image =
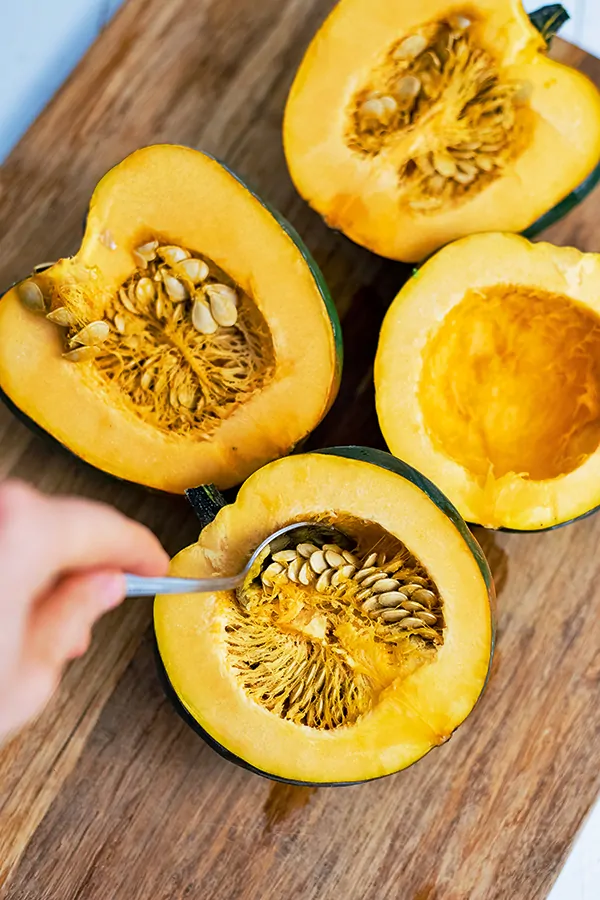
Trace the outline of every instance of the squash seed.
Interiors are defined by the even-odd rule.
[[[201,297],[194,300],[192,308],[192,323],[197,332],[208,335],[214,333],[218,330],[218,325],[212,316],[211,311],[207,303]]]
[[[409,613],[401,609],[384,609],[381,613],[381,620],[392,623],[404,620],[404,626],[409,627],[411,626],[406,626],[406,622],[411,620],[404,618],[410,615]],[[419,626],[424,623],[419,622]]]
[[[168,265],[173,266],[192,256],[189,251],[181,247],[173,245],[166,245],[164,246],[159,246],[156,252]]]
[[[409,613],[407,618],[403,618],[402,623],[402,628],[418,628],[422,627],[424,623],[417,617],[411,617]],[[394,612],[399,613],[403,612],[403,610],[394,610]],[[384,616],[385,612],[381,615]]]
[[[437,599],[435,594],[431,591],[423,588],[419,588],[411,594],[411,598],[415,601],[419,602],[429,607],[435,605]]]
[[[100,351],[98,347],[92,346],[81,346],[62,354],[63,358],[68,361],[76,363],[90,360],[95,358]]]
[[[142,303],[149,303],[155,301],[156,292],[155,287],[151,279],[147,277],[142,277],[137,283],[135,290],[135,297]]]
[[[205,291],[209,298],[212,315],[219,325],[226,327],[232,326],[236,323],[238,315],[237,310],[237,295],[235,291],[226,285],[221,284],[207,285]]]
[[[416,99],[421,89],[421,79],[414,75],[405,75],[396,83],[396,94],[402,106],[405,105]]]
[[[379,608],[379,605],[377,599],[371,596],[362,603],[362,609],[366,612],[373,612]]]
[[[377,595],[377,601],[380,606],[385,607],[397,607],[404,601],[406,601],[406,595],[400,591],[396,590],[384,592]]]
[[[79,345],[94,346],[104,343],[107,339],[110,333],[110,327],[107,321],[102,320],[98,320],[90,323],[73,336],[70,341],[71,346]]]
[[[367,588],[367,587],[372,588],[374,584],[381,580],[386,580],[386,574],[380,570],[365,578],[362,579],[361,582],[362,587]]]
[[[285,550],[278,551],[272,554],[272,559],[276,562],[280,563],[287,564],[291,562],[297,558],[297,554],[296,550],[292,549],[283,549]]]
[[[342,550],[342,555],[348,564],[353,565],[356,570],[360,567],[360,563],[358,557],[352,553],[346,550]]]
[[[315,587],[316,587],[317,592],[323,592],[331,586],[332,577],[335,571],[335,570],[330,568],[322,572],[317,580]]]
[[[414,612],[417,611],[423,611],[424,609],[423,605],[411,599],[404,599],[401,604],[404,609]]]
[[[153,240],[137,247],[136,252],[141,256],[145,257],[148,261],[152,261],[156,255],[156,251],[159,245],[159,241]]]
[[[403,40],[394,51],[394,55],[396,59],[405,60],[413,59],[419,56],[428,46],[428,40],[422,35],[410,35]]]
[[[334,568],[337,568],[344,565],[345,563],[344,557],[339,553],[335,551],[331,550],[327,550],[324,555],[326,561],[328,565]]]
[[[318,550],[310,555],[309,561],[312,568],[315,573],[321,575],[329,566],[329,565],[322,550]]]
[[[47,314],[46,318],[53,323],[61,327],[71,327],[75,324],[75,320],[73,314],[63,306],[64,307],[58,307]]]
[[[313,553],[318,552],[320,548],[313,544],[309,542],[302,542],[297,545],[296,550],[299,555],[304,558],[308,559]]]
[[[373,584],[373,593],[385,593],[391,591],[395,591],[399,587],[399,583],[397,580],[384,577]]]
[[[20,301],[26,308],[32,312],[40,313],[46,311],[46,305],[43,293],[41,289],[37,283],[31,280],[28,280],[21,283],[17,288]]]
[[[457,164],[450,154],[439,151],[435,151],[433,154],[433,165],[437,172],[442,176],[446,178],[455,178],[457,171]]]
[[[287,571],[287,575],[290,580],[297,583],[299,579],[299,575],[300,569],[303,564],[303,559],[298,555],[295,560],[292,561],[288,567]]]
[[[361,568],[355,575],[355,579],[358,583],[362,581],[367,577],[379,571],[376,566],[371,565],[371,566]]]
[[[162,280],[169,296],[172,300],[179,301],[186,300],[189,296],[188,290],[182,282],[167,272],[163,270],[162,275]]]
[[[309,562],[305,561],[300,568],[298,575],[298,579],[303,585],[307,586],[314,580],[315,574],[311,567]]]
[[[189,279],[195,285],[203,281],[208,277],[209,271],[208,265],[201,259],[189,257],[180,261],[174,266],[174,272]]]
[[[422,611],[417,611],[416,616],[418,618],[426,624],[431,626],[437,624],[437,616],[429,611],[424,610]]]

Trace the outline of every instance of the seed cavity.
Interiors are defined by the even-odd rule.
[[[530,139],[531,130],[528,106],[532,86],[506,78],[494,53],[494,48],[480,46],[468,15],[456,14],[441,20],[425,23],[417,33],[406,35],[390,47],[363,87],[356,92],[348,109],[346,142],[352,150],[364,156],[375,157],[385,149],[397,168],[400,203],[415,215],[421,216],[464,201],[499,177],[507,164],[519,155]],[[403,140],[410,133],[421,139]]]
[[[442,601],[434,583],[420,564],[396,538],[391,538],[390,553],[358,545],[351,550],[333,544],[305,541],[280,547],[265,557],[260,573],[226,609],[225,637],[228,661],[245,692],[253,701],[279,716],[305,726],[328,730],[356,721],[377,703],[379,694],[406,667],[427,664],[443,642],[445,625]],[[426,604],[408,597],[420,591]],[[374,653],[372,670],[366,663]]]
[[[274,377],[275,357],[272,335],[256,303],[216,265],[187,248],[154,238],[134,246],[131,252],[136,268],[115,293],[99,283],[92,270],[86,280],[43,281],[44,289],[31,278],[19,285],[18,291],[22,304],[32,311],[47,314],[48,321],[63,331],[64,359],[73,362],[95,361],[94,367],[85,369],[85,379],[94,378],[94,389],[109,391],[144,421],[169,434],[186,434],[205,441],[232,412],[266,386]],[[91,348],[91,352],[78,352],[82,348]]]

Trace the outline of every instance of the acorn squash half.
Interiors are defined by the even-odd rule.
[[[565,213],[596,184],[600,175],[600,93],[584,75],[546,57],[547,42],[567,16],[559,5],[547,6],[529,19],[520,0],[341,0],[311,43],[293,83],[285,111],[284,145],[291,176],[300,194],[336,229],[380,255],[409,262],[422,260],[444,244],[471,233],[493,230],[519,232],[529,228],[544,214],[544,227]],[[563,201],[554,214],[547,212]]]
[[[156,597],[154,616],[156,639],[168,691],[183,717],[225,757],[258,773],[286,781],[321,784],[362,782],[405,768],[448,738],[473,708],[486,682],[492,652],[491,575],[481,551],[455,510],[430,482],[385,452],[351,446],[289,457],[261,468],[241,488],[234,504],[222,508],[194,545],[182,551],[172,562],[171,573],[179,577],[240,572],[254,548],[268,535],[289,522],[309,520],[334,524],[349,537],[349,548],[303,541],[267,555],[251,586],[237,597],[234,592]]]
[[[9,290],[0,300],[0,389],[16,409],[83,460],[118,477],[169,492],[181,492],[191,484],[210,480],[223,489],[238,483],[267,461],[287,453],[315,427],[330,406],[339,385],[342,352],[338,318],[320,273],[298,236],[223,166],[207,155],[181,146],[159,145],[138,150],[110,171],[98,185],[91,200],[81,249],[73,258],[63,259]]]
[[[375,364],[376,403],[381,428],[391,452],[417,466],[444,491],[467,521],[495,528],[522,530],[546,529],[585,515],[600,504],[600,256],[544,243],[533,244],[517,235],[487,234],[468,237],[441,250],[411,278],[393,302],[383,323]]]

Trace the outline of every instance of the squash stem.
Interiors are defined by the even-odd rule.
[[[548,45],[566,22],[570,19],[570,15],[564,7],[560,4],[549,4],[531,13],[529,17],[531,22],[540,33]]]

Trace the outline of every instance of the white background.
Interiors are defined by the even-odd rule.
[[[0,163],[68,75],[79,59],[120,5],[120,0],[0,0],[0,29],[3,36],[3,46],[0,60]],[[592,812],[551,895],[551,900],[600,900],[600,803]],[[562,35],[600,56],[600,0],[562,0],[572,16],[572,21],[561,31]],[[525,5],[529,12],[550,0],[525,0]],[[597,759],[600,766],[600,746]]]

